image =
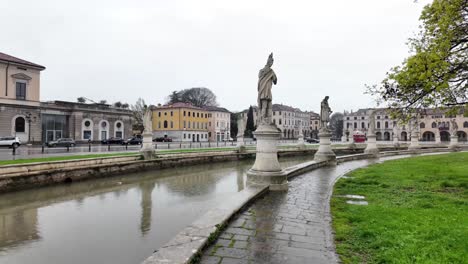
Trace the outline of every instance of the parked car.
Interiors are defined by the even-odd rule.
[[[76,145],[75,141],[71,138],[60,138],[55,141],[49,141],[47,144],[48,147],[73,147]]]
[[[319,140],[317,139],[311,138],[307,138],[306,141],[308,143],[319,143]]]
[[[125,140],[124,140],[122,144],[127,145],[125,144],[134,145],[138,145],[142,143],[142,139],[137,137],[133,137],[129,138]]]
[[[20,146],[21,144],[21,143],[18,137],[0,137],[0,147],[7,147],[11,148],[14,147],[16,148]]]
[[[102,145],[103,144],[121,144],[123,143],[123,139],[119,137],[112,137],[107,139],[101,140]]]
[[[153,139],[153,142],[172,142],[172,138],[166,137],[160,137]]]
[[[232,142],[235,140],[233,138],[229,137],[230,138],[225,138],[221,141]]]

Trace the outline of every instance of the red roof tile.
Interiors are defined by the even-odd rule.
[[[38,68],[45,69],[45,67],[38,64],[33,63],[22,59],[17,58],[7,54],[0,52],[0,61],[3,61],[15,63]]]

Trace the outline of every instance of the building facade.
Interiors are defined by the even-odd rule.
[[[153,137],[158,138],[170,138],[174,141],[189,142],[206,142],[209,138],[208,124],[211,120],[209,116],[210,112],[204,109],[196,107],[187,103],[176,103],[168,105],[156,106],[152,107],[152,111]]]
[[[461,112],[454,116],[449,116],[443,111],[435,109],[427,109],[421,110],[418,116],[418,124],[414,125],[410,123],[406,124],[401,124],[391,118],[389,113],[386,109],[378,108],[360,109],[355,112],[352,111],[344,113],[344,130],[343,141],[352,141],[352,135],[358,131],[367,135],[369,127],[369,119],[371,110],[375,110],[375,129],[376,139],[380,141],[393,141],[395,137],[400,141],[410,141],[411,129],[418,129],[420,141],[446,142],[450,141],[450,130],[451,122],[455,121],[458,127],[457,131],[458,141],[466,141],[468,132],[468,118]]]
[[[76,141],[98,141],[112,136],[125,137],[132,135],[132,116],[129,110],[115,108],[104,104],[89,104],[60,101],[40,102],[40,73],[45,67],[0,52],[0,136],[17,136],[24,143],[43,143],[61,138],[72,138]]]
[[[227,109],[219,107],[213,107],[205,107],[204,109],[209,112],[209,119],[208,126],[209,134],[208,132],[209,137],[209,141],[215,142],[220,141],[226,141],[231,139],[231,113]]]

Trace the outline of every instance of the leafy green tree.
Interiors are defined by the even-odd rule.
[[[253,133],[251,132],[254,132],[256,128],[255,127],[254,113],[253,108],[254,107],[250,106],[248,111],[247,116],[246,128],[244,134],[244,136],[251,137],[253,137]]]
[[[118,101],[114,103],[114,107],[119,108],[123,107],[122,106],[122,103],[119,101]]]
[[[107,100],[101,100],[100,99],[99,104],[107,104]]]
[[[340,139],[343,133],[343,124],[344,116],[343,114],[339,112],[334,112],[330,118],[330,129],[332,134],[332,138],[336,139]]]
[[[231,113],[230,116],[230,125],[231,123],[230,130],[230,134],[232,138],[236,138],[238,131],[237,121],[240,115],[240,113]]]
[[[78,97],[77,100],[78,103],[86,103],[86,98],[84,97]]]
[[[458,107],[468,106],[468,0],[434,0],[432,4],[425,6],[420,17],[421,24],[419,35],[409,40],[409,46],[412,53],[400,66],[392,68],[380,85],[368,86],[368,92],[376,96],[380,104],[384,103],[393,110],[393,116],[402,119],[408,119],[417,109],[429,107],[451,107],[452,111],[457,111]]]

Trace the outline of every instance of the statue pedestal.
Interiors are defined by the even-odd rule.
[[[416,151],[422,148],[421,147],[419,144],[419,133],[417,132],[413,132],[411,135],[411,140],[410,144],[408,148],[408,150],[412,150]]]
[[[435,137],[435,142],[436,144],[440,144],[441,142],[440,133],[438,132],[434,133],[436,134]]]
[[[277,154],[277,142],[281,135],[276,126],[261,124],[254,133],[257,142],[256,153],[256,159],[254,165],[247,173],[247,179],[249,184],[264,184],[269,185],[269,190],[288,190],[288,185],[287,176],[282,169],[278,161]]]
[[[393,139],[393,143],[394,147],[398,148],[400,146],[398,137],[396,136],[394,136]]]
[[[347,142],[347,138],[346,135],[343,135],[341,138],[341,142],[346,143]]]
[[[449,149],[453,150],[457,150],[459,149],[458,140],[458,136],[456,135],[451,135],[450,138],[450,143],[448,147]]]
[[[298,144],[297,142],[298,149],[302,150],[305,149],[305,145],[304,138],[302,134],[300,134],[298,138]]]
[[[379,150],[376,143],[376,135],[372,133],[367,135],[367,143],[366,147],[364,151],[365,154],[368,154],[376,156],[379,154]]]
[[[315,153],[314,160],[317,161],[334,161],[336,160],[336,156],[332,149],[331,148],[331,143],[330,139],[332,134],[328,131],[320,131],[318,135],[319,137],[319,148],[317,152]]]
[[[245,152],[245,148],[244,137],[242,136],[237,136],[237,139],[236,146],[239,152]]]
[[[145,160],[151,159],[153,158],[155,153],[154,148],[152,142],[152,133],[146,132],[144,132],[142,136],[143,136],[142,145],[140,152],[143,156]]]

